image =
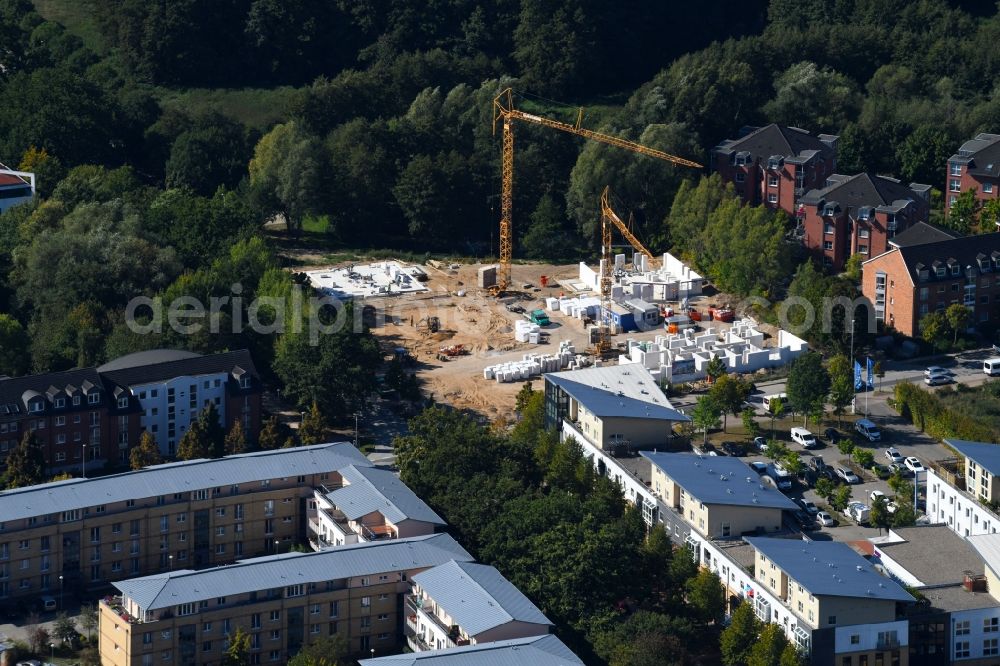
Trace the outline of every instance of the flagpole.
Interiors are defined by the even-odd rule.
[[[856,364],[853,354],[854,348],[854,334],[855,322],[852,316],[851,323],[850,355],[851,362]],[[856,381],[852,381],[853,390],[852,395],[852,401],[851,405],[852,409],[852,414],[856,414],[856,392],[857,388]]]

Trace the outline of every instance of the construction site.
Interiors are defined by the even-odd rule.
[[[706,358],[717,352],[737,371],[752,371],[786,361],[793,353],[765,349],[765,337],[788,343],[787,332],[767,331],[754,322],[740,321],[736,332],[728,332],[737,316],[725,295],[715,293],[700,274],[669,253],[655,256],[633,233],[630,215],[624,218],[613,209],[611,186],[605,187],[595,206],[601,217],[598,265],[513,264],[513,222],[514,126],[520,122],[546,127],[666,162],[669,166],[698,168],[702,165],[633,142],[582,128],[582,109],[574,125],[522,112],[514,107],[514,95],[509,88],[494,99],[494,132],[502,135],[502,174],[499,261],[493,264],[461,264],[430,261],[420,267],[392,262],[319,268],[306,272],[316,290],[364,301],[384,351],[409,363],[428,396],[496,421],[512,420],[516,394],[526,380],[537,379],[544,373],[604,364],[642,363],[664,382],[697,379]],[[796,337],[791,344],[796,354],[805,348]]]

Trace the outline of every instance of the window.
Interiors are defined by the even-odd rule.
[[[835,625],[837,620],[836,621],[836,616],[832,615],[828,617],[828,624],[833,625]]]
[[[835,228],[833,224],[827,221],[824,225],[824,234],[829,234],[827,235],[834,234],[835,232]]]
[[[176,522],[179,523],[185,523],[186,521],[186,513],[178,513],[176,517]]]
[[[856,634],[852,634],[850,637],[850,644],[852,645],[856,645],[860,644],[860,635]]]
[[[95,392],[88,394],[88,404],[98,404],[100,401],[100,393],[96,391]]]
[[[272,610],[270,613],[270,620],[273,621],[280,621],[280,611],[278,610]]]
[[[858,247],[858,253],[861,254],[868,254],[868,245],[863,245],[859,244]]]
[[[119,398],[117,402],[118,408],[123,409],[128,407],[128,398],[123,396]]]
[[[830,241],[824,241],[823,244],[823,249],[827,251],[829,251],[833,249],[833,243]]]
[[[57,427],[60,426],[64,426],[66,422],[66,417],[61,415],[62,416],[57,416],[55,419],[55,424]]]
[[[778,182],[778,177],[774,175],[769,175],[768,178],[768,186],[771,187],[777,187],[779,183]]]
[[[957,197],[953,195],[949,197],[949,207],[953,207],[957,201]]]
[[[176,606],[176,616],[184,616],[191,615],[195,613],[195,604],[191,603],[187,603]]]
[[[321,604],[313,604],[310,608],[310,614],[312,615],[316,615],[320,614],[321,610]]]
[[[970,655],[970,641],[957,641],[955,644],[955,658],[968,658]]]
[[[226,513],[226,508],[224,507],[220,507],[216,508],[216,516],[221,517],[225,517]]]
[[[225,544],[217,544],[215,550],[215,554],[220,555],[225,554],[226,549]]]
[[[968,635],[970,632],[970,620],[965,620],[963,621],[959,621],[955,623],[955,636]]]
[[[778,195],[775,193],[769,193],[767,198],[768,202],[768,203],[775,204],[778,202]]]
[[[210,652],[212,648],[212,642],[210,641],[203,641],[202,646],[202,651],[205,652]]]
[[[870,231],[867,227],[862,227],[858,229],[858,238],[870,238]]]
[[[745,182],[746,176],[746,174],[742,172],[738,172],[737,174],[736,172],[735,180],[737,183],[741,183]]]
[[[962,167],[960,163],[949,163],[949,175],[954,176],[960,176]]]
[[[993,617],[991,618],[984,618],[983,627],[983,633],[994,633],[1000,631],[1000,618]]]
[[[1000,654],[1000,649],[998,649],[998,638],[993,638],[984,640],[983,645],[983,656],[995,656]]]
[[[992,193],[993,189],[993,184],[991,183],[985,182],[987,183],[983,183],[983,192],[986,193]]]
[[[369,596],[365,596],[361,598],[361,607],[365,608],[371,606],[371,597]]]
[[[950,180],[949,188],[950,192],[961,192],[960,181],[956,179]]]
[[[334,618],[339,616],[339,601],[333,601],[329,603],[329,617]]]
[[[208,489],[201,489],[192,492],[192,500],[204,500],[208,499]]]

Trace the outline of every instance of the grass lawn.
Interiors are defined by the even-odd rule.
[[[154,88],[153,93],[164,110],[171,108],[194,114],[212,111],[263,131],[288,118],[290,110],[302,94],[304,89],[288,86],[267,89],[255,88],[231,89],[212,89],[204,88],[186,89]]]
[[[81,38],[86,46],[97,53],[103,53],[105,49],[105,44],[102,38],[100,29],[91,8],[93,0],[33,0],[34,9],[46,20],[57,22],[62,25],[71,33]]]

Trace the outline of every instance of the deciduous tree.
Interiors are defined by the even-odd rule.
[[[691,412],[692,421],[695,427],[703,431],[703,443],[707,444],[708,438],[708,433],[710,429],[719,427],[722,410],[715,399],[710,395],[700,396]]]
[[[830,390],[830,377],[822,362],[822,357],[817,352],[808,352],[792,362],[787,382],[787,391],[789,404],[794,411],[803,414],[803,424],[810,413],[823,404]]]
[[[743,601],[732,613],[729,626],[720,633],[720,648],[723,664],[727,666],[743,666],[747,661],[757,638],[760,627],[760,623],[755,614],[751,601]]]
[[[234,455],[246,452],[247,448],[246,438],[241,419],[237,419],[225,438],[224,447],[226,455]]]
[[[163,459],[155,439],[151,432],[143,430],[138,443],[129,453],[130,466],[132,470],[138,470],[153,465],[161,464]]]
[[[772,623],[764,625],[757,640],[751,649],[746,662],[747,666],[773,666],[779,662],[782,654],[789,642],[781,625]]]
[[[717,574],[707,569],[701,569],[696,576],[688,581],[685,587],[687,600],[694,610],[698,619],[702,622],[709,623],[719,623],[724,615],[726,601],[725,590]]]
[[[25,432],[20,441],[10,452],[6,460],[7,467],[6,476],[6,482],[7,488],[12,489],[38,484],[44,480],[45,462],[44,455],[34,432]]]
[[[834,412],[838,420],[838,426],[842,426],[842,417],[846,407],[850,405],[854,398],[854,381],[852,363],[845,355],[838,355],[829,360],[828,369],[830,377],[830,401],[834,408]]]
[[[223,666],[248,666],[250,661],[250,635],[239,625],[229,639],[229,645],[223,657]]]
[[[308,411],[304,414],[298,431],[299,439],[303,445],[317,444],[326,441],[326,421],[315,400]]]

